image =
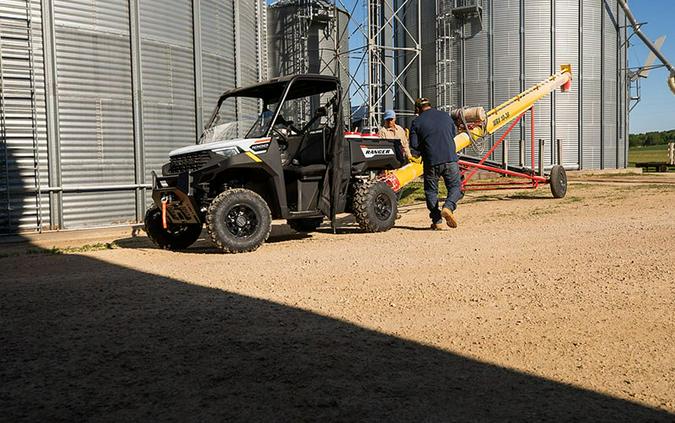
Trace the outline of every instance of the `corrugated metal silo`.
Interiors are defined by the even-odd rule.
[[[348,68],[349,32],[347,26],[350,18],[348,13],[332,3],[321,0],[284,0],[272,4],[267,11],[269,76],[274,77],[304,73],[317,73],[337,76],[341,81],[345,97],[343,101],[345,116],[349,116],[350,108],[348,93],[349,79]],[[306,120],[309,106],[295,112],[295,120]]]
[[[49,208],[49,199],[46,193],[40,193],[39,186],[48,185],[44,82],[42,51],[42,19],[39,0],[5,0],[0,5],[0,212],[0,234],[22,230],[35,229],[42,224],[49,224],[49,214],[41,211]]]
[[[63,187],[74,187],[62,193],[62,217],[65,228],[132,222],[135,215],[135,199],[133,190],[99,190],[94,187],[118,185],[125,186],[134,185],[134,145],[129,11],[127,2],[98,2],[53,0],[56,60],[56,83],[58,87],[58,102],[61,180]]]
[[[442,0],[438,0],[439,20],[437,28],[439,44],[438,80],[440,107],[481,105],[487,108],[493,107],[559,70],[559,64],[572,64],[575,80],[571,92],[563,94],[556,93],[538,102],[535,108],[536,138],[544,140],[544,163],[548,166],[557,162],[555,140],[562,141],[564,165],[569,168],[613,168],[626,166],[627,130],[625,63],[626,59],[625,18],[615,0]],[[509,153],[496,151],[494,159],[516,163],[520,161],[519,141],[529,137],[529,116],[525,117],[520,130],[512,132],[508,139]],[[530,154],[529,143],[526,143],[526,158]],[[493,136],[498,139],[503,130]]]
[[[24,84],[19,94],[2,98],[0,158],[0,210],[0,234],[18,231],[112,225],[139,221],[147,204],[150,174],[164,163],[170,150],[196,141],[198,133],[224,90],[266,79],[265,0],[133,0],[111,1],[59,0],[5,0],[0,3],[0,35],[2,54],[0,83]],[[255,105],[238,113],[257,112]],[[19,65],[23,74],[10,68]]]

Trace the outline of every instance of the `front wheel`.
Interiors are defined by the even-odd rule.
[[[567,190],[567,178],[564,166],[556,165],[552,167],[550,175],[550,186],[552,194],[554,198],[561,198],[565,197]]]
[[[182,250],[187,248],[195,242],[196,242],[200,235],[202,230],[202,224],[176,224],[168,223],[167,228],[163,228],[161,211],[157,206],[153,206],[146,211],[144,222],[144,229],[150,239],[161,249],[174,250]]]
[[[206,218],[209,235],[216,246],[224,252],[231,253],[251,252],[260,247],[267,239],[271,231],[271,225],[272,219],[270,210],[264,199],[256,193],[247,189],[237,188],[227,190],[219,194],[212,202],[208,209]]]
[[[353,205],[354,215],[361,228],[368,232],[382,232],[387,231],[394,226],[397,215],[397,198],[396,194],[385,182],[377,181],[366,181],[357,183],[354,190]]]

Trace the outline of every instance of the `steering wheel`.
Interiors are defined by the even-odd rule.
[[[278,129],[274,127],[272,128],[271,129],[271,133],[275,136],[277,137],[277,141],[281,150],[283,151],[287,149],[288,145],[288,142],[286,136]]]

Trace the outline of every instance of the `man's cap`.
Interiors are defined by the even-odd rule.
[[[392,110],[386,110],[384,114],[383,120],[387,120],[396,118],[396,115],[394,111]]]
[[[415,102],[415,108],[421,108],[425,106],[431,106],[429,99],[425,98],[418,98]]]

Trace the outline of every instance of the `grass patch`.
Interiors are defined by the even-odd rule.
[[[399,206],[404,206],[426,201],[425,198],[423,182],[419,181],[414,181],[403,188],[402,191],[401,197],[399,201]],[[439,181],[439,198],[445,198],[447,195],[447,191],[443,183]]]
[[[668,145],[653,145],[655,146],[637,147],[631,147],[629,150],[628,159],[629,165],[634,167],[636,163],[647,162],[662,162],[664,163],[668,161]]]

